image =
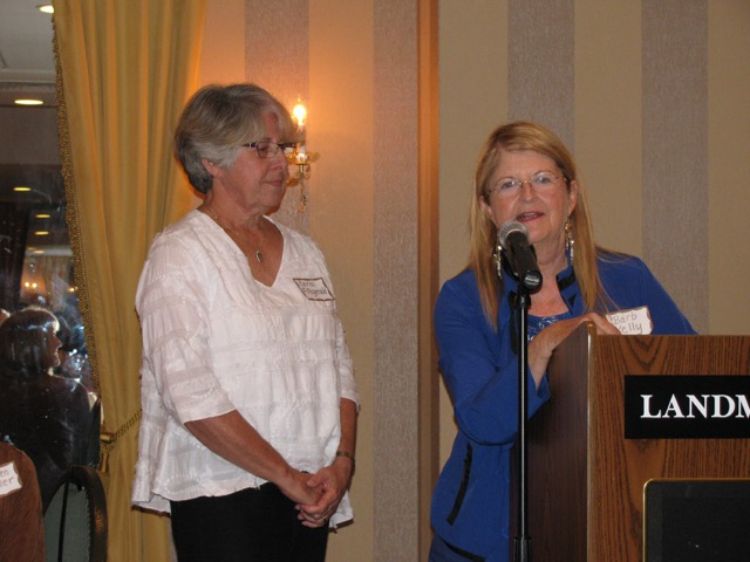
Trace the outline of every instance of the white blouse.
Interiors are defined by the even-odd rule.
[[[310,238],[274,222],[283,236],[283,254],[276,279],[271,287],[255,281],[243,252],[210,217],[196,210],[158,235],[152,246],[138,285],[136,307],[140,317],[143,341],[143,355],[141,371],[142,417],[132,502],[140,507],[169,512],[169,500],[183,500],[203,496],[221,496],[266,482],[211,452],[184,427],[185,422],[222,415],[236,409],[294,468],[312,473],[333,462],[340,439],[340,398],[346,398],[358,403],[350,356],[336,311],[334,294],[323,255]],[[334,526],[353,517],[347,494],[330,522]]]

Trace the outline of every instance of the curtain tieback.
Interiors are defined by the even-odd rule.
[[[113,450],[118,440],[123,436],[134,426],[140,421],[143,411],[139,408],[131,417],[114,432],[100,431],[100,453],[98,470],[104,474],[108,473],[110,452]]]

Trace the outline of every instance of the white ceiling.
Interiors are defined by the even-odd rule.
[[[52,16],[38,11],[37,7],[43,0],[0,0],[0,106],[12,105],[14,99],[20,95],[40,97],[47,103],[54,103],[54,84],[55,80],[53,46]]]

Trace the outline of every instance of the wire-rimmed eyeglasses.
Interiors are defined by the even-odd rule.
[[[524,185],[528,183],[534,190],[542,192],[547,191],[554,187],[561,178],[567,180],[564,175],[557,175],[551,172],[546,171],[542,171],[535,174],[526,180],[514,177],[505,177],[498,180],[490,187],[490,194],[495,193],[504,198],[516,196],[521,190]]]
[[[277,143],[269,140],[263,140],[244,144],[240,146],[255,149],[260,158],[270,158],[276,156],[281,151],[286,158],[290,157],[293,154],[296,143],[290,142]]]

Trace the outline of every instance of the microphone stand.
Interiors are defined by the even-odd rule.
[[[519,340],[513,342],[514,333],[511,326],[511,346],[515,342],[518,358],[518,493],[517,499],[518,519],[517,535],[514,542],[515,562],[530,562],[530,538],[528,534],[527,491],[527,428],[528,396],[526,378],[528,367],[528,310],[530,306],[530,294],[540,290],[543,282],[542,274],[538,267],[534,247],[529,244],[528,231],[523,224],[512,221],[503,224],[498,231],[498,256],[497,260],[498,274],[502,278],[503,263],[507,263],[511,271],[518,282],[517,293],[511,300],[513,311],[511,322],[517,317],[519,325],[515,334]]]
[[[518,475],[518,526],[514,544],[515,548],[514,562],[530,562],[530,543],[531,539],[528,533],[527,494],[528,489],[527,474],[527,424],[528,398],[526,375],[528,364],[528,341],[527,337],[528,327],[528,309],[530,305],[530,294],[528,289],[521,280],[519,280],[517,297],[513,303],[518,310],[519,328],[517,334],[519,339],[518,346],[518,457],[517,471]]]

